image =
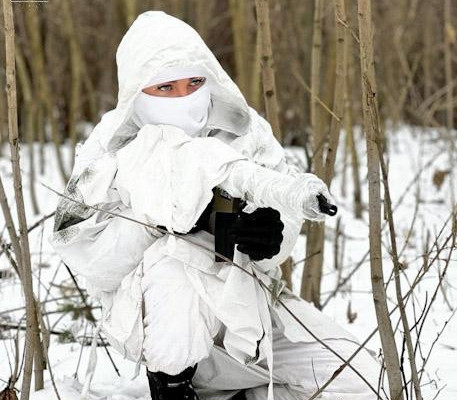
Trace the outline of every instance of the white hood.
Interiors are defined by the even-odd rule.
[[[197,67],[206,72],[207,80],[211,88],[212,105],[207,126],[231,132],[237,135],[242,135],[248,130],[250,123],[250,111],[245,99],[236,85],[224,70],[197,32],[186,23],[161,11],[148,11],[138,16],[120,42],[116,55],[119,89],[117,107],[104,115],[85,144],[78,153],[78,171],[89,164],[102,153],[116,151],[132,138],[138,130],[131,120],[133,102],[136,96],[152,77],[171,67],[182,66]],[[97,151],[94,146],[97,141],[100,146]]]

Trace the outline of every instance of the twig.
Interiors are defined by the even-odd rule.
[[[45,216],[35,223],[28,228],[27,231],[29,233],[31,232],[43,223],[43,222],[52,217],[55,215],[55,212],[53,212]],[[10,248],[13,244],[14,246],[14,242],[10,243],[5,243],[6,248]],[[0,190],[0,194],[1,194],[3,190],[3,194],[4,192],[3,185],[1,185]],[[0,250],[0,256],[2,255],[4,250]],[[4,196],[0,195],[1,198],[4,198],[2,197]],[[5,198],[6,200],[6,195]]]
[[[337,120],[337,122],[341,122],[341,118],[336,115],[319,97],[314,94],[309,86],[296,68],[292,68],[292,73],[300,84],[306,89],[311,96],[313,100],[317,101],[333,118]]]
[[[335,289],[331,292],[327,298],[322,304],[322,308],[324,308],[334,296],[338,293],[339,289],[347,283],[363,264],[368,256],[369,255],[369,251],[367,251],[362,258],[353,269],[344,279],[339,282]]]
[[[450,320],[453,318],[457,311],[457,309],[455,309],[452,313],[448,320],[446,320],[442,328],[438,333],[431,345],[428,353],[425,359],[424,359],[419,380],[421,381],[422,379],[423,373],[425,370],[425,366],[429,359],[433,349],[436,344],[447,326]]]
[[[54,391],[58,400],[61,400],[61,398],[57,387],[55,382],[54,375],[53,373],[51,364],[49,360],[48,350],[49,340],[49,331],[45,325],[43,317],[41,311],[37,305],[37,311],[39,315],[39,320],[42,332],[43,332],[43,338],[42,343],[44,350],[45,359],[48,367],[51,381]]]
[[[392,251],[392,260],[393,260],[395,275],[394,273],[397,302],[398,300],[400,314],[404,330],[404,337],[406,344],[411,371],[412,380],[414,385],[416,400],[422,400],[420,385],[414,354],[414,350],[408,321],[405,309],[405,305],[402,298],[402,293],[400,277],[400,271],[401,269],[397,251],[396,236],[393,217],[391,197],[390,194],[390,188],[388,180],[388,174],[384,159],[382,144],[380,143],[379,136],[375,136],[375,140],[376,146],[378,150],[378,154],[381,170],[384,188],[384,202],[389,228]],[[402,365],[402,374],[404,374]]]
[[[84,345],[84,341],[86,337],[87,333],[88,322],[86,319],[85,324],[85,326],[83,336],[83,338],[81,342],[81,347],[74,375],[72,376],[76,379],[78,375],[78,372],[82,356]]]
[[[76,279],[74,275],[67,265],[64,264],[66,269],[70,276],[76,288],[79,293],[82,300],[87,309],[91,309],[87,301],[86,297],[84,293],[78,284]],[[115,371],[118,376],[121,376],[118,368],[114,361],[114,360],[111,355],[108,348],[104,346],[105,350],[110,361]],[[93,318],[92,323],[95,327],[95,318]],[[103,342],[103,339],[100,333],[98,335]]]
[[[78,295],[71,295],[69,296],[64,296],[56,298],[52,298],[48,300],[44,300],[39,303],[39,304],[43,304],[61,300],[70,298],[81,297]],[[5,310],[1,312],[0,311],[0,316],[7,314],[14,313],[12,312],[20,311],[25,309],[25,306],[20,306],[22,307],[18,307],[11,309]]]
[[[320,251],[317,251],[304,258],[297,261],[292,264],[292,268],[299,264],[303,262],[305,262],[312,257],[316,256],[316,255],[320,254]]]
[[[219,257],[233,266],[243,271],[255,280],[282,306],[299,325],[305,329],[307,333],[311,335],[314,339],[342,361],[345,363],[341,366],[337,375],[347,366],[354,371],[357,376],[364,381],[371,390],[379,397],[379,394],[360,372],[351,365],[350,362],[360,349],[353,354],[347,361],[330,346],[312,332],[306,326],[284,303],[280,298],[276,298],[274,292],[267,286],[255,275],[223,255],[201,244],[190,239],[179,233],[169,232],[165,229],[143,222],[127,216],[118,214],[95,206],[88,205],[59,192],[40,181],[40,184],[60,197],[66,198],[71,201],[89,208],[93,210],[130,221],[134,223],[139,224],[153,230],[179,238],[211,253]]]
[[[21,325],[17,325],[12,323],[3,322],[5,323],[0,323],[0,328],[6,329],[9,330],[21,330],[25,331],[26,330],[26,326]],[[61,335],[64,333],[61,331],[50,330],[49,333],[55,335]]]

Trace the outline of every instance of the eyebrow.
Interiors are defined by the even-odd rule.
[[[165,85],[172,83],[174,83],[177,81],[175,80],[171,81],[168,81],[160,83],[153,85],[154,86],[158,86],[156,87],[160,86]]]
[[[177,82],[179,80],[171,80],[173,81],[169,81],[163,82],[152,86],[160,86],[168,84]],[[182,78],[185,79],[190,79],[201,78],[199,77],[192,77],[188,78]]]

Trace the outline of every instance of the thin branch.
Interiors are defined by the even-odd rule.
[[[59,192],[40,181],[40,184],[58,196],[89,208],[93,210],[107,214],[116,217],[124,219],[143,226],[158,232],[179,238],[200,248],[212,253],[233,266],[243,271],[250,276],[271,295],[274,300],[283,307],[294,320],[309,334],[319,343],[342,361],[344,361],[337,374],[337,375],[347,366],[354,371],[354,372],[379,398],[379,395],[375,388],[371,385],[361,373],[349,363],[353,359],[360,349],[353,354],[348,360],[346,360],[324,341],[315,335],[285,304],[281,299],[276,297],[274,292],[258,278],[255,274],[248,271],[244,268],[223,255],[204,245],[190,239],[182,234],[170,232],[165,229],[143,222],[127,216],[118,214],[95,206],[88,205]]]

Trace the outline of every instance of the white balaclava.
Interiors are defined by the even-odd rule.
[[[134,100],[132,119],[135,124],[140,128],[147,124],[163,124],[172,125],[182,129],[188,136],[196,136],[206,124],[208,117],[209,108],[211,99],[211,92],[207,79],[204,84],[191,94],[179,97],[165,97],[149,95],[141,91]],[[207,78],[206,73],[200,68],[194,67],[172,67],[155,76],[144,87],[148,87],[162,83],[193,77],[203,77]]]

